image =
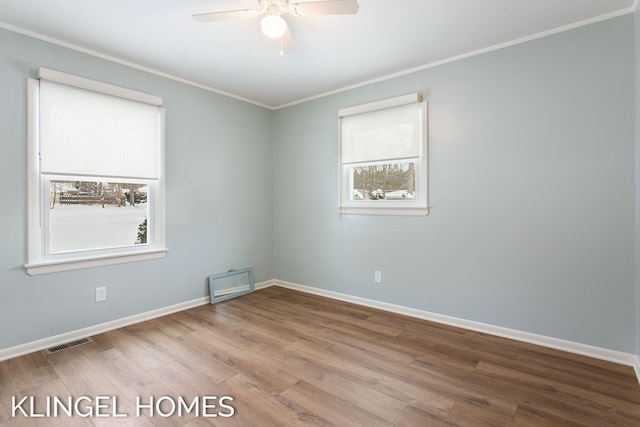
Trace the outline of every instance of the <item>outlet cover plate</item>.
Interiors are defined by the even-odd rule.
[[[95,289],[95,301],[98,302],[102,302],[106,300],[106,287],[99,287]]]

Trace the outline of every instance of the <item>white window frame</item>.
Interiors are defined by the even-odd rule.
[[[27,115],[27,141],[28,145],[27,156],[27,185],[28,199],[27,214],[28,218],[27,243],[28,248],[26,270],[29,275],[35,275],[109,265],[161,258],[166,255],[165,180],[164,160],[165,156],[165,114],[162,98],[144,93],[52,70],[41,68],[39,72],[39,79],[27,79],[28,110]],[[41,173],[40,150],[40,83],[42,79],[49,81],[148,104],[158,107],[160,124],[159,147],[160,167],[158,179],[151,181],[150,192],[152,196],[148,206],[149,220],[148,239],[145,245],[51,254],[48,250],[47,242],[49,198],[48,178]],[[103,178],[98,176],[77,177],[78,180],[99,180]]]
[[[427,120],[427,102],[422,100],[419,93],[410,94],[342,109],[338,111],[339,131],[339,199],[338,214],[420,216],[425,216],[429,214],[428,199],[428,143]],[[352,200],[351,194],[352,186],[351,168],[358,164],[347,164],[344,159],[343,144],[346,144],[344,134],[343,121],[352,116],[375,112],[380,112],[406,106],[413,103],[420,112],[420,154],[415,159],[415,181],[416,191],[415,198],[406,200]]]

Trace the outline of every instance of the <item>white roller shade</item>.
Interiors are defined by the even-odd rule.
[[[423,110],[425,103],[413,103],[408,105],[349,116],[342,118],[342,160],[343,164],[386,161],[417,158],[421,155],[423,123]]]
[[[163,111],[161,107],[49,81],[40,80],[40,142],[41,172],[52,174],[67,174],[148,179],[159,179],[162,169],[162,137]]]

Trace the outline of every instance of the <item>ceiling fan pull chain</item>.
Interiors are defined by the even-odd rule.
[[[280,55],[282,56],[284,55],[283,42],[284,37],[283,35],[280,39]]]

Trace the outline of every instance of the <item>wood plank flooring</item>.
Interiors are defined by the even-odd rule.
[[[640,388],[632,368],[337,301],[272,286],[241,298],[195,308],[92,337],[95,342],[50,355],[39,352],[0,363],[0,425],[15,426],[320,426],[640,426]],[[46,397],[64,400],[82,396],[105,405],[84,418],[90,407],[82,404],[72,417],[62,413],[56,418],[36,417],[47,410]],[[152,398],[163,402],[152,417],[148,408],[142,407],[138,417],[138,402],[148,404]],[[172,405],[181,398],[191,405],[196,400],[198,406],[178,413]],[[15,401],[33,396],[35,411],[25,402],[18,411]],[[204,409],[203,395],[217,407]],[[229,395],[233,400],[213,400]],[[113,400],[97,400],[99,395]]]

